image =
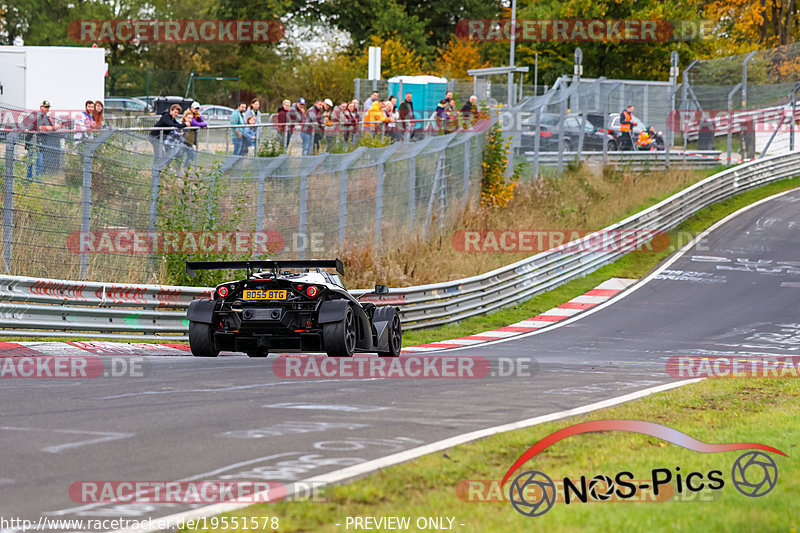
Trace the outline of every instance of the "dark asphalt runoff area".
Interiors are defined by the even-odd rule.
[[[83,379],[0,379],[0,516],[38,520],[42,515],[54,518],[156,518],[188,510],[199,505],[160,503],[85,504],[69,490],[87,481],[268,480],[287,484],[475,430],[578,407],[678,380],[665,373],[667,359],[681,355],[800,355],[800,190],[758,205],[719,227],[655,278],[626,290],[626,296],[582,318],[542,333],[482,346],[432,354],[484,357],[507,370],[517,363],[518,375],[463,379],[292,379],[276,376],[273,367],[280,358],[252,359],[241,355],[204,359],[187,356],[146,357],[142,377]],[[536,371],[529,377],[524,363],[529,362]]]

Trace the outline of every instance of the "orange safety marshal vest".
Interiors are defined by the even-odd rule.
[[[620,123],[620,132],[630,132],[631,130],[632,114],[626,110],[622,112],[622,117]]]

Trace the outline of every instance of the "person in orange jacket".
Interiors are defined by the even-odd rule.
[[[383,111],[383,99],[372,103],[364,118],[364,128],[366,131],[370,131],[374,133],[380,131],[382,124],[391,121],[391,118],[386,115]]]

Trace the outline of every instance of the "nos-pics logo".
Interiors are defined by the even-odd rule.
[[[642,491],[651,491],[656,496],[667,486],[674,482],[677,493],[721,490],[726,485],[725,472],[716,469],[705,472],[694,471],[686,472],[675,466],[674,468],[653,468],[648,476],[635,480],[633,472],[623,471],[612,475],[600,474],[590,478],[583,476],[576,480],[568,478],[555,482],[546,473],[536,470],[524,471],[512,480],[509,490],[509,500],[514,509],[525,516],[536,517],[547,513],[560,498],[566,504],[599,501],[634,499]],[[658,438],[697,452],[714,453],[749,449],[735,460],[730,471],[730,482],[743,495],[749,497],[760,497],[766,495],[775,487],[778,477],[777,463],[765,451],[786,456],[783,452],[767,445],[755,443],[707,444],[671,428],[651,422],[632,420],[600,420],[573,425],[553,433],[538,442],[530,448],[509,468],[501,482],[502,487],[520,467],[544,449],[567,437],[589,432],[606,431],[622,431],[640,433]]]

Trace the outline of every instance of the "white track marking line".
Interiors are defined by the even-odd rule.
[[[700,378],[659,385],[621,396],[589,404],[576,408],[475,431],[446,439],[335,471],[287,485],[287,497],[293,495],[292,486],[311,486],[311,483],[324,484],[340,483],[372,473],[378,470],[409,461],[428,454],[448,449],[455,446],[501,433],[533,426],[587,413],[676,388],[704,380]],[[152,519],[169,529],[175,527],[180,523],[188,520],[211,516],[248,507],[253,503],[218,503],[171,515]],[[154,526],[147,528],[120,530],[113,533],[142,533],[158,531]],[[260,493],[262,497],[266,497],[268,493]],[[253,494],[253,499],[260,496]]]
[[[83,435],[95,435],[99,437],[95,438],[42,448],[41,451],[51,453],[58,453],[66,449],[74,448],[97,443],[117,440],[134,436],[134,433],[104,432],[78,430],[70,430],[35,428],[3,426],[1,426],[0,430],[5,431],[34,431],[54,433],[74,434]]]

